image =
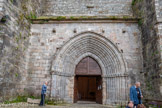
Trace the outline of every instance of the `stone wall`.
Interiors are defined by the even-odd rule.
[[[162,10],[161,12],[162,8],[162,1],[160,0],[155,0],[155,9],[157,21],[161,23],[162,21]]]
[[[3,11],[5,10],[3,8],[4,0],[1,0],[0,3],[0,18],[1,20],[4,13]],[[0,39],[0,54],[1,52],[3,42],[3,38],[1,36]],[[0,31],[0,36],[2,34]],[[1,78],[0,81],[2,80]]]
[[[4,9],[3,8],[4,0],[0,0],[0,19],[1,19],[3,15],[3,11]]]
[[[132,16],[132,11],[131,6],[132,0],[53,0],[47,0],[48,6],[46,8],[47,10],[45,14],[44,12],[44,15],[55,16],[105,16],[122,16],[120,15]]]
[[[162,58],[162,1],[160,0],[155,0],[155,8],[157,21],[156,25],[155,25],[158,37],[158,42],[157,40],[158,46],[157,50],[159,51],[156,51],[160,53],[159,54],[160,58],[161,58],[157,64],[158,64],[158,67],[159,71],[158,69],[160,76],[161,80],[159,80],[159,84],[160,88],[158,89],[160,89],[159,94],[161,94],[162,97],[162,62],[161,64]]]
[[[27,90],[25,89],[28,80],[27,77],[28,76],[25,62],[26,64],[27,57],[25,57],[28,45],[28,39],[30,35],[30,21],[26,19],[28,18],[35,17],[36,15],[41,13],[40,10],[36,11],[33,7],[33,5],[30,5],[34,2],[28,1],[28,2],[24,0],[0,0],[0,21],[1,19],[0,26],[0,87],[0,101],[13,97],[16,95],[25,94],[23,93]],[[38,8],[40,0],[37,2]]]
[[[162,3],[161,0],[143,0],[137,1],[139,0],[134,0],[133,10],[136,17],[137,16],[142,18],[139,20],[139,24],[141,27],[142,34],[143,60],[143,65],[144,69],[143,72],[144,72],[142,76],[141,74],[141,81],[143,84],[143,90],[144,98],[149,99],[161,100],[162,95],[161,92],[162,80],[160,76],[161,76],[161,52],[161,40],[162,36],[161,27],[161,6],[160,4]]]

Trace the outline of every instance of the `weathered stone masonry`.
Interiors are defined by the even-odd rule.
[[[47,1],[48,7],[47,12],[42,15],[63,16],[59,19],[69,16],[69,18],[75,18],[75,16],[82,18],[86,18],[83,16],[91,16],[92,19],[94,15],[95,16],[100,16],[101,20],[97,20],[61,21],[50,21],[49,20],[49,24],[34,24],[31,27],[31,32],[32,36],[30,37],[29,56],[28,69],[29,77],[30,81],[28,86],[31,87],[31,91],[34,91],[38,96],[40,92],[40,86],[44,81],[48,80],[50,83],[50,88],[48,88],[48,93],[51,98],[60,99],[72,103],[74,95],[74,85],[75,67],[80,60],[87,56],[91,56],[92,58],[96,59],[102,68],[103,91],[103,104],[118,103],[128,100],[128,89],[130,85],[140,78],[136,77],[133,77],[138,75],[142,70],[142,62],[141,35],[138,26],[137,21],[133,20],[131,21],[127,21],[126,18],[132,17],[131,2],[126,0],[108,1],[100,1],[96,0],[90,1],[62,1],[58,0],[54,1],[49,0]],[[101,19],[103,18],[107,18],[108,15],[110,19],[115,17],[114,16],[122,18],[122,20],[116,20],[114,21],[109,19],[105,20]],[[38,22],[35,19],[35,22],[39,23],[39,19]],[[48,23],[48,22],[42,22],[44,23]]]
[[[1,0],[1,11],[0,18],[1,18],[6,15],[10,16],[9,17],[6,21],[5,23],[1,23],[0,26],[0,37],[1,41],[0,46],[1,44],[0,61],[0,78],[2,79],[0,83],[1,89],[0,96],[1,94],[0,100],[9,99],[17,95],[17,92],[25,90],[23,88],[23,86],[27,83],[23,81],[26,80],[27,76],[27,74],[25,70],[25,63],[24,59],[25,51],[24,52],[25,46],[23,45],[27,44],[25,38],[26,40],[29,35],[29,25],[25,19],[23,17],[20,19],[21,14],[22,14],[19,8],[21,6],[16,3],[17,4],[13,4],[10,2],[5,0]],[[20,66],[20,62],[21,60],[21,64]],[[17,82],[22,81],[19,83]],[[22,26],[23,24],[23,28]]]
[[[73,102],[73,95],[74,69],[77,63],[78,58],[78,61],[87,56],[91,56],[96,59],[98,58],[98,61],[100,64],[105,63],[100,66],[104,68],[102,70],[109,73],[102,73],[105,81],[105,91],[108,86],[112,86],[112,89],[103,92],[107,93],[107,97],[104,97],[104,103],[117,102],[121,101],[125,99],[125,89],[127,89],[129,85],[125,85],[125,83],[128,84],[129,79],[126,80],[124,77],[119,80],[123,82],[123,86],[119,85],[123,88],[118,88],[119,86],[117,85],[113,87],[112,85],[108,85],[109,81],[105,78],[116,76],[125,76],[127,74],[133,75],[132,76],[138,72],[142,71],[141,63],[142,63],[141,49],[140,48],[141,44],[140,37],[140,33],[138,29],[138,25],[135,23],[129,23],[125,22],[121,23],[114,23],[106,22],[102,23],[102,20],[100,23],[96,23],[100,21],[91,21],[84,23],[74,21],[73,23],[69,23],[63,22],[65,23],[47,24],[33,24],[31,28],[30,46],[29,49],[30,58],[28,68],[31,73],[30,75],[33,91],[37,91],[38,95],[40,91],[40,86],[43,82],[43,81],[47,80],[51,82],[51,77],[50,72],[53,71],[52,79],[52,83],[51,92],[49,88],[50,95],[53,96],[58,95],[58,97],[69,102]],[[120,61],[116,61],[111,53],[111,50],[116,50],[114,49],[109,50],[106,48],[104,53],[104,46],[101,45],[105,43],[102,37],[106,39],[112,41],[119,51],[117,54],[123,58],[118,57],[115,59],[120,59]],[[108,97],[118,96],[114,91],[115,88],[120,90],[122,93],[122,89],[124,94],[118,94],[122,97],[115,97],[112,99],[108,100]],[[61,53],[61,58],[56,54],[65,49],[68,51]],[[93,40],[96,38],[100,38],[101,36],[101,41]],[[70,44],[70,43],[75,45],[70,47],[65,43]],[[86,42],[79,41],[79,37]],[[72,32],[76,29],[77,33]],[[118,81],[116,81],[114,83],[118,84],[119,79]],[[52,62],[52,71],[50,68]],[[55,33],[51,32],[55,29]],[[102,58],[104,59],[107,61],[102,61]],[[119,70],[117,70],[118,68],[123,68]],[[91,46],[91,40],[93,44]],[[105,54],[109,52],[111,54]],[[65,80],[61,80],[62,77]],[[56,79],[57,83],[54,83]],[[61,48],[65,46],[66,48]],[[105,56],[107,55],[107,60]],[[72,65],[75,61],[76,63]],[[123,53],[120,51],[123,50]],[[107,46],[111,47],[110,45]],[[54,93],[57,92],[57,94]]]
[[[102,98],[103,104],[107,104],[120,103],[124,101],[128,101],[129,87],[137,80],[142,82],[143,94],[145,98],[156,99],[160,99],[162,91],[161,78],[161,44],[162,27],[161,0],[99,0],[52,0],[19,0],[21,1],[13,0],[13,3],[9,0],[0,0],[0,19],[7,14],[9,17],[5,23],[0,22],[0,97],[0,101],[19,95],[29,95],[40,96],[41,86],[44,81],[49,81],[47,96],[48,97],[65,101],[71,103],[74,101],[74,85],[75,67],[84,57],[89,56],[96,60],[100,66],[102,71],[102,92],[103,96]],[[32,19],[32,25],[28,19]],[[156,92],[159,95],[155,95]]]
[[[139,23],[141,27],[142,34],[143,60],[143,65],[144,69],[143,72],[144,77],[142,77],[144,86],[145,85],[143,92],[144,91],[145,91],[144,94],[147,99],[161,100],[161,95],[160,95],[162,91],[161,86],[162,82],[161,77],[160,77],[162,73],[161,68],[161,56],[162,52],[161,51],[162,45],[161,41],[162,35],[161,29],[162,13],[161,8],[162,10],[162,1],[160,0],[141,0],[143,1],[136,2],[133,7],[134,14],[139,17],[141,17],[141,19],[139,22]]]
[[[133,13],[132,12],[131,5],[132,1],[130,0],[88,0],[74,0],[76,1],[70,0],[54,0],[56,1],[51,0],[47,0],[48,5],[46,13],[42,14],[44,15],[55,16],[104,16],[102,15],[109,16],[124,16],[122,15],[128,16],[132,16]]]
[[[30,35],[30,23],[27,19],[26,17],[32,17],[36,14],[38,15],[42,12],[38,8],[36,12],[35,9],[38,6],[34,5],[34,9],[33,6],[32,1],[28,1],[20,0],[19,1],[15,0],[11,1],[12,0],[1,0],[0,3],[0,21],[1,19],[0,26],[0,87],[1,85],[0,92],[0,101],[14,97],[19,94],[26,95],[26,91],[27,79],[28,74],[27,73],[26,63],[26,59],[25,55],[27,50],[26,50],[28,46],[28,38]],[[41,7],[39,1],[37,1],[37,5]],[[6,15],[7,17],[6,19],[5,17]],[[2,21],[5,20],[7,21]]]

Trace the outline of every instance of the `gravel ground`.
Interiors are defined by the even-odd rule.
[[[11,104],[0,104],[0,108],[116,108],[114,107],[106,106],[98,104],[68,104],[60,106],[59,104],[59,106],[49,105],[41,106],[43,107],[38,106],[38,104],[34,104],[22,103],[15,103]]]

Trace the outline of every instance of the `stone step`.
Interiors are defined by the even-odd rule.
[[[116,106],[104,105],[98,104],[94,102],[79,102],[74,104],[63,106],[54,106],[50,108],[116,108]]]

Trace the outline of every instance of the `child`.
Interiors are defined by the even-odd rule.
[[[129,101],[128,104],[129,105],[125,108],[133,108],[134,105],[132,101]]]

